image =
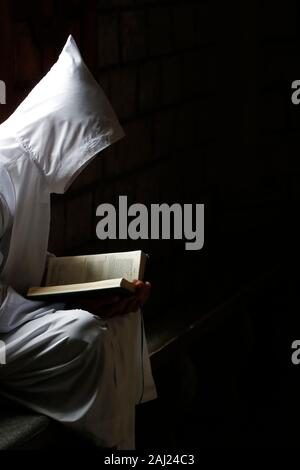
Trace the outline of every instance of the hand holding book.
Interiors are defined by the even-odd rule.
[[[75,256],[63,257],[50,257],[47,264],[45,278],[42,286],[36,287],[30,287],[27,292],[27,297],[31,299],[42,300],[58,300],[58,301],[84,297],[89,298],[94,297],[98,299],[101,296],[123,295],[122,297],[135,295],[137,289],[132,279],[138,279],[142,281],[145,269],[146,261],[149,256],[139,250],[130,252]]]
[[[132,281],[136,288],[135,293],[129,297],[125,298],[114,295],[109,295],[102,297],[90,297],[74,299],[73,303],[67,302],[67,308],[79,308],[90,312],[102,318],[109,318],[117,316],[122,316],[135,311],[148,300],[151,290],[151,286],[149,282],[143,282],[140,280],[134,280]]]

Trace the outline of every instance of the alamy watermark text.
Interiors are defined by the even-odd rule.
[[[0,340],[0,365],[6,364],[6,345],[4,341]]]
[[[144,204],[138,203],[134,203],[128,207],[127,202],[127,196],[121,195],[119,198],[119,203],[118,212],[112,204],[106,203],[99,205],[95,214],[101,218],[96,227],[96,234],[98,238],[102,240],[109,239],[125,239],[129,238],[133,240],[142,239],[185,239],[185,250],[200,250],[204,244],[204,204],[185,204],[173,203],[171,206],[165,203],[159,204],[151,204],[149,209]]]
[[[0,104],[6,104],[6,85],[4,81],[2,80],[0,80]]]

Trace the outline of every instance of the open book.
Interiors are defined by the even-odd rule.
[[[28,288],[27,297],[33,299],[60,299],[66,296],[99,295],[109,292],[112,294],[129,294],[135,292],[135,285],[131,282],[135,279],[143,279],[147,257],[149,257],[141,251],[131,251],[127,252],[63,257],[50,257],[48,262],[46,276],[45,286]]]

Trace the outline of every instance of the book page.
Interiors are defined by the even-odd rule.
[[[81,283],[86,282],[87,264],[84,259],[69,258],[51,258],[48,263],[47,276],[45,285],[47,286],[68,284]]]
[[[38,298],[48,296],[57,296],[62,294],[66,295],[66,294],[89,293],[101,292],[111,290],[117,291],[120,293],[129,292],[133,293],[135,290],[135,286],[128,281],[121,278],[112,279],[93,282],[77,283],[71,284],[67,284],[51,286],[33,287],[29,288],[27,295],[29,297],[33,297]]]
[[[67,257],[50,258],[48,263],[47,276],[45,285],[47,286],[78,283],[99,281],[109,279],[120,278],[122,277],[130,281],[139,277],[140,266],[142,253],[139,251],[132,251],[134,252],[113,253],[94,255]]]
[[[130,281],[138,277],[140,257],[140,252],[130,252],[128,253],[105,254],[101,255],[101,260],[97,259],[97,257],[92,257],[87,260],[87,282],[90,282],[98,280],[111,279],[122,277]]]

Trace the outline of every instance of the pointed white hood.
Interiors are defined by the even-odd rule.
[[[103,92],[87,68],[72,37],[70,36],[57,62],[26,98],[11,116],[0,127],[0,200],[5,201],[10,210],[11,223],[9,239],[0,240],[0,252],[2,251],[2,265],[0,265],[0,280],[21,293],[25,293],[29,286],[40,284],[44,268],[48,242],[50,219],[50,193],[63,193],[82,169],[104,148],[121,138],[124,134],[116,116]]]
[[[63,193],[82,169],[93,157],[107,146],[124,136],[123,131],[114,112],[102,90],[89,71],[83,61],[74,39],[70,36],[56,63],[47,74],[32,91],[2,127],[8,126],[15,134],[24,148],[45,176],[50,192]]]

